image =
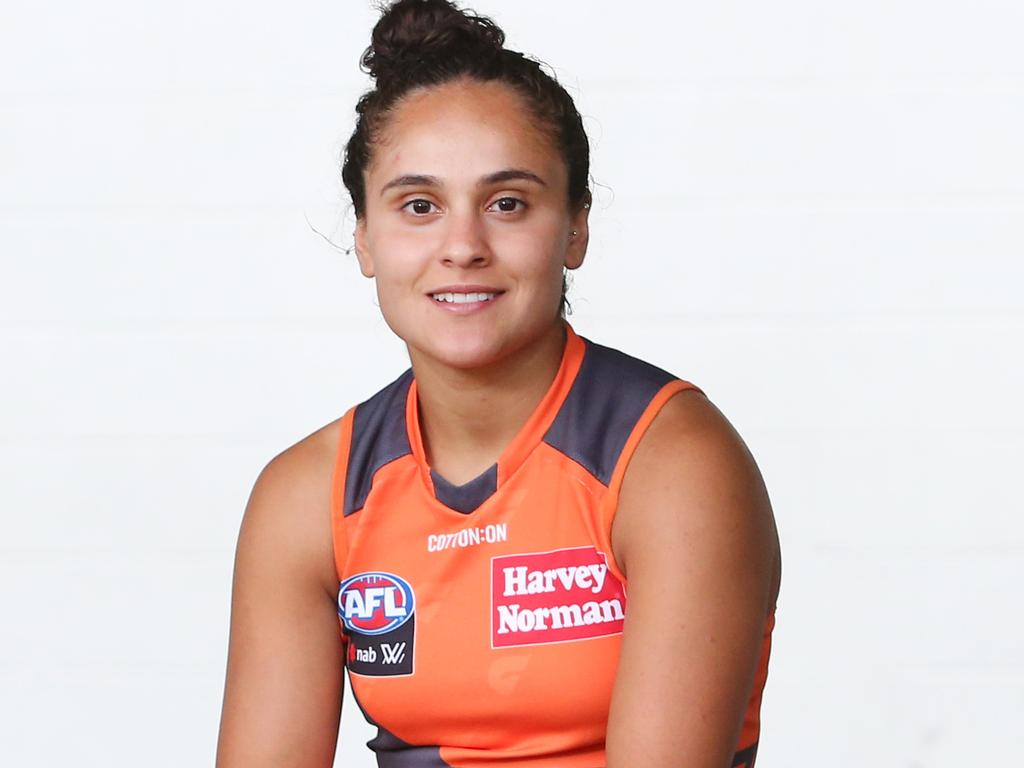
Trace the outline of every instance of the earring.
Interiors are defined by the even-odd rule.
[[[576,237],[578,233],[576,230],[572,230],[571,233],[571,237]]]

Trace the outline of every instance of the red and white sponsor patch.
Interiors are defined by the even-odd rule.
[[[510,555],[491,558],[491,643],[493,648],[573,641],[622,633],[626,603],[623,585],[608,569],[606,556],[592,545],[541,552]]]

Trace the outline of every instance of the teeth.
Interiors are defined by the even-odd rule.
[[[490,293],[452,293],[440,293],[432,294],[432,298],[436,301],[454,303],[468,303],[482,301],[487,301],[492,299],[498,294]]]

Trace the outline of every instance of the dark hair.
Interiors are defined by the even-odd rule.
[[[376,87],[363,94],[356,105],[357,123],[343,154],[342,179],[349,192],[357,219],[365,216],[365,171],[371,159],[371,150],[394,107],[401,98],[414,89],[438,85],[466,75],[482,82],[500,81],[514,88],[524,99],[541,127],[550,137],[566,163],[568,174],[568,205],[574,210],[589,202],[589,142],[572,99],[554,77],[544,72],[538,61],[504,47],[505,33],[489,18],[461,10],[447,0],[400,0],[382,8],[382,15],[372,31],[371,44],[361,57],[361,67],[376,80]],[[563,277],[562,311],[564,315],[566,283]]]

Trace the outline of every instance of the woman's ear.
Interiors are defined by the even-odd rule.
[[[373,260],[366,243],[366,232],[365,217],[358,217],[355,232],[355,250],[361,273],[368,278],[375,276]]]
[[[570,237],[565,259],[565,265],[567,269],[576,269],[580,267],[584,260],[589,240],[589,224],[590,198],[589,195],[573,216],[571,222]]]

